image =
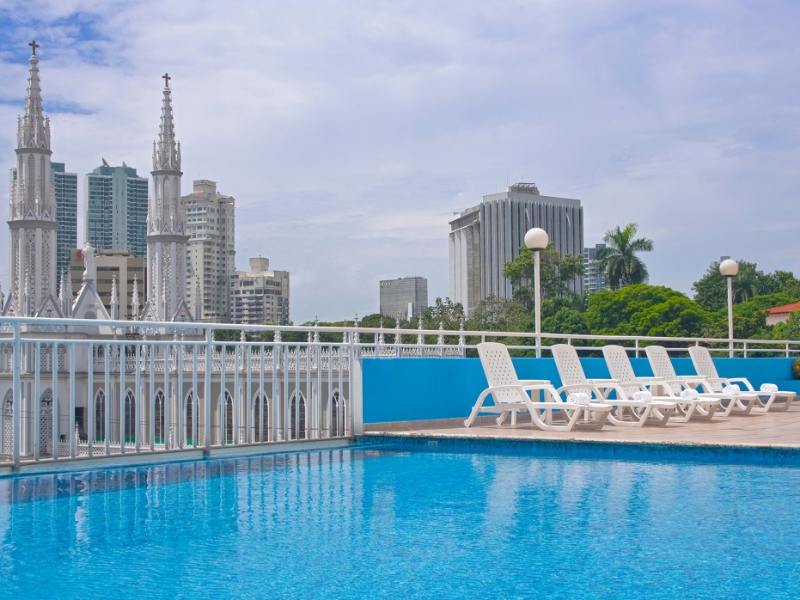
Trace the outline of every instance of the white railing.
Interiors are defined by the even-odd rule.
[[[350,436],[363,432],[361,374],[361,361],[365,358],[455,358],[475,355],[475,346],[482,341],[501,340],[518,355],[545,355],[553,343],[570,343],[583,353],[597,353],[600,346],[611,343],[627,346],[632,356],[640,356],[645,346],[659,342],[673,353],[685,353],[688,346],[702,344],[728,356],[794,356],[800,353],[800,340],[740,340],[515,332],[312,326],[251,326],[180,323],[103,322],[71,319],[15,318],[0,318],[0,461],[19,462],[187,450]],[[243,332],[237,341],[222,341],[232,327]]]
[[[272,341],[215,341],[214,334],[227,326],[168,323],[149,323],[131,327],[132,323],[26,318],[1,318],[0,329],[0,462],[52,461],[133,454],[232,447],[257,444],[346,437],[363,431],[361,415],[359,346],[349,342],[281,341],[278,333]]]

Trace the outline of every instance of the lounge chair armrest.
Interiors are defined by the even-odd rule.
[[[580,383],[574,384],[565,385],[557,389],[556,393],[560,395],[563,392],[568,395],[569,391],[572,389],[590,389],[595,397],[597,401],[604,401],[605,397],[601,391],[594,385],[590,383]]]
[[[731,383],[744,383],[747,388],[748,391],[756,391],[752,385],[747,378],[730,378],[726,380]]]
[[[680,377],[676,379],[668,379],[664,380],[664,383],[671,384],[679,384],[681,385],[694,383],[699,385],[708,383],[706,379],[699,377]]]
[[[661,377],[651,377],[643,376],[641,377],[635,377],[634,381],[638,383],[656,383],[665,382],[665,378]]]
[[[519,380],[519,383],[524,386],[527,385],[544,384],[548,384],[551,382],[548,380]]]
[[[620,380],[608,378],[594,378],[586,380],[591,384],[618,384]]]

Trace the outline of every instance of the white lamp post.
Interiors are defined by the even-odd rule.
[[[525,234],[524,241],[526,247],[533,251],[535,267],[534,276],[535,300],[535,323],[536,345],[536,356],[541,358],[541,315],[540,256],[540,251],[548,247],[549,239],[547,232],[540,228],[532,228]]]
[[[720,263],[719,270],[722,275],[727,278],[728,313],[729,345],[729,357],[733,358],[733,339],[734,337],[732,303],[733,305],[732,290],[732,278],[738,274],[738,263],[731,259],[726,259]]]

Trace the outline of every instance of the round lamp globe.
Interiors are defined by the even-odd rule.
[[[524,241],[526,247],[531,250],[543,250],[548,247],[549,237],[546,231],[540,228],[532,228],[525,234]]]
[[[726,259],[720,263],[719,268],[721,275],[728,277],[732,277],[738,274],[739,267],[737,262],[731,259]]]

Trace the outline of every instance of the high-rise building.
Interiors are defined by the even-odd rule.
[[[29,60],[30,64],[24,116],[18,118],[16,158],[16,167],[10,171],[10,211],[8,224],[10,231],[10,295],[3,312],[7,314],[26,315],[59,313],[55,296],[57,291],[56,268],[57,230],[56,207],[51,170],[51,140],[49,119],[43,114],[36,45],[35,41],[30,44],[33,50]]]
[[[450,224],[449,244],[450,266],[450,299],[462,304],[466,313],[470,315],[480,301],[492,295],[502,298],[511,298],[513,290],[510,283],[502,274],[505,264],[515,259],[524,243],[524,235],[530,228],[539,227],[547,231],[550,240],[562,256],[566,254],[580,255],[583,247],[583,215],[580,200],[542,196],[534,183],[518,183],[508,187],[506,192],[484,196],[482,203],[457,214]],[[577,276],[568,288],[575,293],[582,293],[583,279]]]
[[[415,276],[388,280],[380,280],[380,314],[398,319],[411,319],[417,316],[428,307],[427,278]]]
[[[190,236],[187,245],[186,268],[186,290],[187,302],[192,309],[194,318],[209,322],[225,323],[231,321],[231,277],[235,272],[235,198],[217,192],[216,182],[208,180],[194,180],[193,193],[181,199],[187,216],[187,232]]]
[[[103,158],[103,165],[94,169],[91,174],[85,176],[84,189],[85,240],[100,252],[107,251],[128,251],[138,257],[144,257],[146,253],[146,223],[148,200],[148,179],[138,176],[136,169],[128,166],[123,162],[122,166],[112,167]]]
[[[592,248],[590,247],[584,248],[583,258],[584,270],[584,291],[591,293],[600,290],[605,289],[605,274],[598,264],[597,257],[597,252],[607,246],[601,243]]]
[[[141,308],[145,301],[145,284],[147,275],[145,258],[135,257],[132,253],[125,251],[104,251],[95,255],[94,259],[96,271],[95,288],[107,312],[112,314],[112,287],[115,281],[119,306],[118,319],[123,320],[130,320],[134,318],[133,295],[134,286],[137,291],[137,298],[136,307]],[[77,290],[81,289],[85,267],[83,249],[72,249],[71,254],[70,266],[71,288],[74,292],[73,296],[77,298]]]
[[[56,236],[57,241],[56,260],[57,264],[56,271],[56,276],[60,287],[62,275],[69,272],[70,266],[70,252],[77,247],[77,174],[65,172],[65,163],[51,162],[51,171],[53,179],[53,186],[56,205],[56,219],[59,225]]]
[[[231,310],[233,323],[254,325],[267,324],[287,324],[289,320],[289,272],[269,270],[269,259],[259,257],[250,259],[250,271],[246,272],[237,271],[231,278],[231,287],[232,297]]]
[[[169,75],[165,73],[159,136],[153,147],[153,195],[148,204],[147,219],[147,267],[148,271],[147,302],[142,314],[142,320],[168,321],[173,320],[193,320],[186,303],[186,245],[189,239],[186,227],[186,212],[181,197],[181,154],[180,143],[176,142]]]

